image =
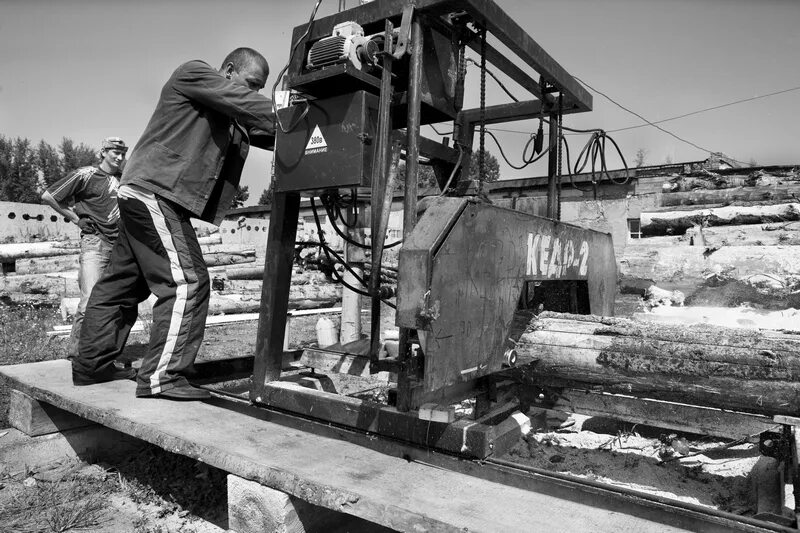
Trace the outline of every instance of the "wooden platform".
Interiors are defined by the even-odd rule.
[[[268,419],[259,419],[206,402],[176,402],[164,400],[134,398],[134,382],[122,381],[84,387],[72,386],[68,361],[59,360],[30,364],[0,367],[0,374],[11,387],[37,399],[92,421],[159,446],[169,451],[194,458],[233,474],[326,508],[356,516],[401,531],[596,531],[665,532],[682,530],[638,516],[632,516],[537,492],[517,488],[389,455],[347,441],[294,429]]]

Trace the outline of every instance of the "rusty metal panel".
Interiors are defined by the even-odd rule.
[[[508,338],[525,280],[584,280],[588,281],[592,311],[601,314],[613,314],[613,298],[616,281],[616,271],[611,240],[609,235],[491,205],[469,202],[436,251],[432,250],[430,283],[426,288],[421,280],[407,279],[401,263],[401,284],[416,283],[417,302],[405,302],[403,320],[407,325],[414,303],[416,303],[416,327],[425,330],[423,347],[425,354],[424,391],[433,391],[495,372],[501,368],[504,351],[514,345]]]
[[[463,198],[443,198],[435,199],[427,205],[412,234],[404,243],[399,254],[399,278],[397,299],[396,322],[398,326],[412,328],[423,328],[426,324],[425,313],[421,313],[430,283],[432,257],[467,204],[467,200]]]

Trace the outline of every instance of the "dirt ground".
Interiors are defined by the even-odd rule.
[[[132,531],[138,533],[187,532],[212,533],[227,528],[225,473],[148,445],[141,456],[119,464],[60,463],[18,472],[0,471],[0,523],[3,531],[67,531],[82,527],[102,532]],[[609,420],[574,416],[568,419],[547,420],[520,441],[504,458],[523,464],[735,513],[750,514],[748,473],[758,459],[756,445],[746,443],[721,449],[726,442],[695,435],[676,435],[658,428],[638,427]],[[255,348],[256,321],[208,328],[198,361],[251,355]],[[3,346],[1,364],[64,357],[67,341],[56,338],[41,338],[34,359],[15,360],[8,352],[30,350],[30,343],[16,342],[7,329],[0,336]],[[317,316],[291,319],[290,349],[314,344]],[[46,310],[28,311],[23,320],[27,325],[33,316],[43,316],[38,328],[50,329],[59,319]],[[625,297],[618,307],[620,317],[641,309],[637,298]],[[131,353],[143,350],[146,335],[133,334],[129,342]],[[382,329],[390,329],[394,320],[388,315]],[[66,518],[63,502],[74,502]],[[77,523],[67,528],[69,519]]]

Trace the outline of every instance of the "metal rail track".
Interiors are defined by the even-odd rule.
[[[378,435],[291,412],[255,406],[238,394],[216,388],[205,386],[214,396],[211,403],[251,416],[322,436],[345,440],[377,451],[436,468],[446,469],[490,481],[545,494],[585,505],[646,519],[650,521],[695,532],[709,533],[738,532],[761,533],[772,532],[795,533],[799,530],[768,522],[623,488],[531,467],[502,459],[490,458],[483,460],[466,459],[456,455],[428,449],[394,438]]]

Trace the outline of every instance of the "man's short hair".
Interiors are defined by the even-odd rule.
[[[224,68],[230,62],[237,71],[244,67],[247,67],[253,64],[258,64],[267,70],[269,69],[268,63],[262,54],[251,48],[245,47],[240,47],[229,53],[223,61],[222,68]]]

